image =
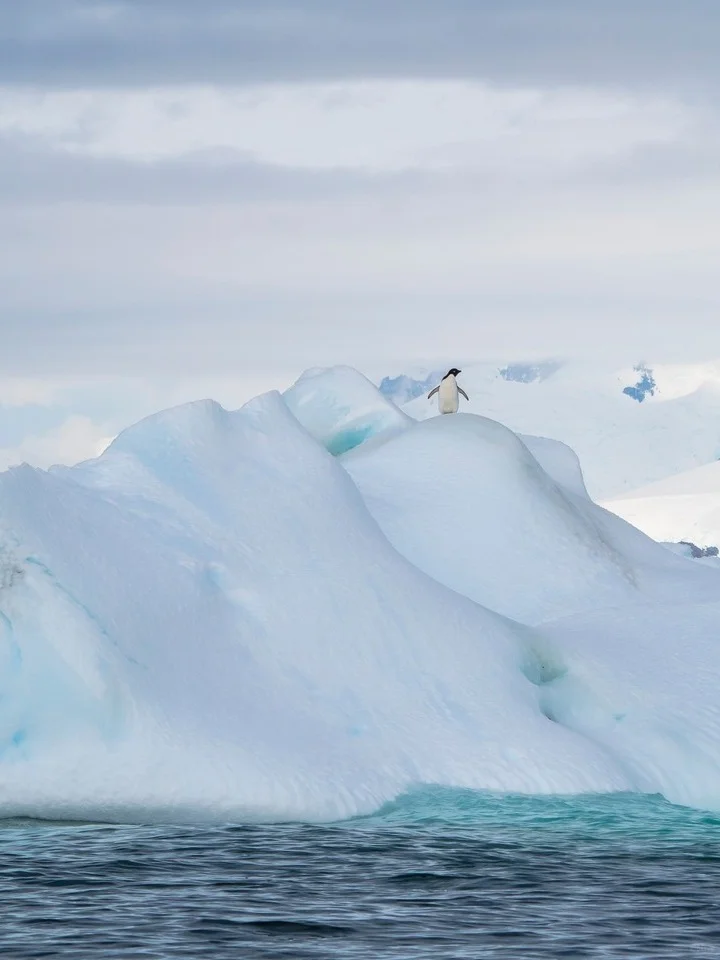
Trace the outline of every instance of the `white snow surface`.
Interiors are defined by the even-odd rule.
[[[658,792],[677,802],[720,809],[720,648],[714,627],[720,615],[720,571],[675,555],[589,500],[574,453],[560,443],[517,435],[501,423],[469,413],[418,422],[395,412],[368,381],[347,368],[311,372],[285,394],[263,394],[236,412],[204,400],[159,413],[124,431],[97,461],[45,471],[25,466],[0,473],[0,815],[111,820],[328,820],[371,811],[413,785],[431,783],[508,792],[565,794],[622,790]]]
[[[663,541],[687,541],[703,547],[720,545],[720,462],[716,461],[627,493],[606,503],[607,508],[636,526],[654,538]]]
[[[568,444],[579,456],[591,496],[604,501],[618,498],[639,487],[720,459],[720,361],[688,365],[656,363],[618,365],[611,361],[595,359],[523,364],[484,363],[456,363],[463,370],[457,381],[469,395],[469,403],[462,402],[461,410],[500,421],[518,433],[552,438]],[[417,420],[437,415],[437,403],[422,395],[401,408]],[[640,403],[624,392],[642,382],[645,370],[651,375],[653,386]],[[524,376],[529,382],[512,378]]]
[[[548,468],[573,485],[561,486],[532,455],[526,443],[501,424],[469,413],[428,419],[383,445],[361,446],[341,458],[373,515],[394,547],[437,581],[504,615],[531,624],[588,609],[626,603],[639,597],[663,599],[685,591],[686,565],[583,495],[574,476],[567,479],[565,449],[556,444],[558,457],[551,458],[549,440],[541,448]],[[714,575],[709,580],[711,591],[717,584]]]

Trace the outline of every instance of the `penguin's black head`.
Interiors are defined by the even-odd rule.
[[[462,372],[462,371],[456,368],[451,368],[448,372],[443,379],[444,379],[451,375],[456,376]]]

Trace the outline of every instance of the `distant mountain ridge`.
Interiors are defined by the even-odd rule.
[[[401,374],[397,376],[387,376],[382,379],[378,386],[381,393],[395,404],[401,406],[429,391],[435,386],[438,380],[445,372],[436,371],[431,373],[424,379],[418,379],[406,374]]]

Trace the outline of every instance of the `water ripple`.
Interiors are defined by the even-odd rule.
[[[628,797],[559,799],[498,798],[457,791],[421,791],[371,817],[332,826],[127,827],[7,824],[0,831],[0,895],[3,905],[0,954],[13,960],[115,958],[235,960],[239,957],[314,960],[368,958],[375,960],[478,960],[492,957],[549,960],[560,958],[720,958],[720,818],[675,807],[655,798]]]

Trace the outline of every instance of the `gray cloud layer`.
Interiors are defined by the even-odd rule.
[[[473,170],[379,172],[341,169],[318,170],[272,165],[225,152],[215,157],[211,151],[188,153],[172,158],[144,161],[73,154],[51,147],[45,138],[0,133],[0,207],[34,207],[67,203],[189,207],[206,204],[250,204],[321,203],[355,199],[375,202],[411,200],[434,193],[448,197],[461,195],[484,196],[493,206],[517,195],[529,184],[523,179],[533,173],[505,172],[495,164],[476,163]],[[699,183],[707,178],[715,180],[720,169],[720,134],[716,121],[701,144],[676,143],[639,146],[628,155],[594,158],[575,171],[548,171],[540,178],[547,188],[557,184],[590,188],[626,184],[663,186],[692,178]]]
[[[473,77],[505,82],[584,83],[601,82],[709,86],[720,80],[720,5],[714,0],[412,0],[140,0],[0,0],[0,82],[79,86],[198,82],[232,83],[358,77]]]
[[[298,370],[313,364],[417,355],[481,355],[522,345],[523,353],[595,347],[610,338],[681,345],[706,331],[716,350],[717,272],[720,148],[716,113],[707,110],[707,120],[672,138],[590,155],[578,165],[544,167],[531,138],[517,146],[518,166],[489,161],[481,144],[471,170],[386,172],[272,166],[241,154],[183,153],[149,160],[71,153],[53,133],[33,137],[10,124],[0,139],[0,374],[202,370]],[[414,0],[97,0],[0,0],[0,83],[52,89],[378,77],[463,77],[546,88],[555,83],[614,84],[620,101],[642,87],[684,89],[683,104],[703,95],[720,80],[720,4],[715,0]],[[580,99],[560,129],[549,115],[546,136],[573,149],[594,123],[591,102],[585,128]],[[468,109],[468,130],[480,120]],[[613,121],[599,128],[611,138]]]
[[[273,201],[278,203],[295,200],[326,200],[349,195],[393,193],[399,189],[410,190],[422,187],[428,178],[420,174],[392,175],[365,175],[349,171],[317,171],[278,167],[236,157],[219,160],[200,152],[152,162],[75,155],[50,148],[43,139],[13,135],[0,136],[0,206],[42,205],[72,202],[152,205],[181,204],[186,206],[216,202],[228,203]]]

